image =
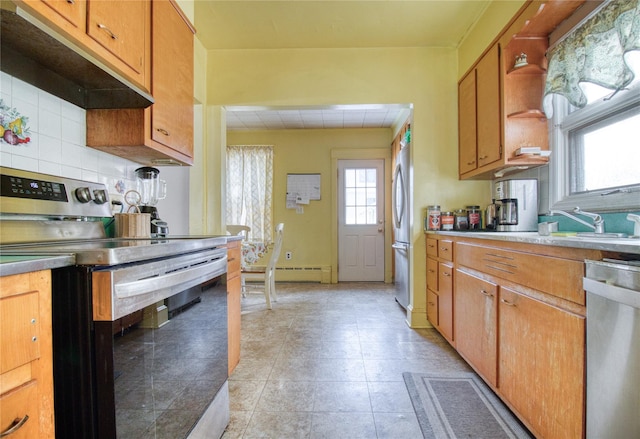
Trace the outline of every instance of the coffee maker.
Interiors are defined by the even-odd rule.
[[[160,172],[157,168],[149,167],[142,167],[135,170],[137,189],[141,198],[139,205],[140,213],[149,213],[151,220],[151,237],[166,237],[169,231],[167,222],[160,219],[156,206],[158,201],[166,197],[166,182],[158,178]]]
[[[497,206],[497,231],[508,232],[516,232],[537,231],[538,211],[537,180],[533,179],[527,179],[517,180],[501,180],[494,183],[493,197]]]

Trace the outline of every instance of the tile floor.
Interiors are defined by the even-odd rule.
[[[279,296],[271,311],[266,310],[262,294],[249,293],[242,303],[242,328],[241,361],[229,380],[231,407],[231,420],[223,438],[326,438],[337,439],[378,438],[409,439],[422,437],[402,376],[402,372],[447,371],[470,371],[469,367],[434,329],[413,330],[405,323],[405,312],[394,300],[392,286],[379,283],[343,283],[335,285],[308,283],[282,283],[277,285]]]

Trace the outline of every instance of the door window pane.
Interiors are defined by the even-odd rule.
[[[377,223],[377,189],[376,185],[377,177],[377,168],[349,168],[344,170],[345,188],[345,225],[371,225]]]

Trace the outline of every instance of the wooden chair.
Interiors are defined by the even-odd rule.
[[[276,265],[282,246],[283,233],[284,223],[279,223],[275,229],[275,236],[274,243],[267,265],[262,269],[258,267],[247,267],[243,269],[241,275],[243,284],[247,289],[250,285],[246,282],[264,282],[264,292],[267,308],[272,309],[271,301],[277,301],[277,297],[275,285],[275,275]]]
[[[231,234],[232,235],[242,235],[244,240],[248,240],[251,229],[249,226],[243,225],[227,225],[227,232]]]

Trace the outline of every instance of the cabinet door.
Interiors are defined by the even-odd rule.
[[[476,70],[474,69],[460,81],[458,88],[459,128],[459,173],[463,174],[477,168],[477,137],[476,114]]]
[[[155,102],[151,107],[151,139],[190,157],[193,157],[193,32],[172,1],[154,1],[152,5],[152,92]]]
[[[228,317],[228,373],[231,374],[239,362],[240,357],[241,319],[241,278],[237,276],[227,280],[227,295]]]
[[[0,299],[0,334],[2,338],[0,361],[0,373],[4,373],[19,366],[40,358],[39,321],[39,294],[37,290],[27,293]]]
[[[147,39],[147,29],[146,24],[149,11],[148,1],[136,0],[114,0],[110,1],[94,0],[89,0],[87,6],[87,34],[102,46],[118,58],[139,75],[144,76],[145,50]]]
[[[536,436],[550,439],[573,438],[583,438],[585,339],[585,322],[583,317],[575,315],[525,296],[513,290],[501,286],[499,310],[499,358],[498,387],[500,392],[527,421],[528,426]]]
[[[451,342],[454,338],[453,325],[453,266],[443,263],[439,263],[438,270],[438,283],[439,287],[438,292],[438,318],[439,328],[443,336]]]
[[[427,260],[427,272],[426,274],[427,288],[434,292],[438,292],[438,261],[429,257]]]
[[[479,62],[476,69],[477,73],[476,83],[477,115],[477,166],[481,167],[501,159],[501,150],[502,140],[501,129],[500,80],[500,53],[499,46],[496,42],[483,57]]]
[[[27,420],[16,430],[7,436],[8,439],[33,439],[47,436],[39,434],[39,429],[38,384],[36,380],[32,380],[27,383],[15,389],[0,396],[0,431],[4,433],[10,428],[15,425],[15,420],[24,420],[25,416],[28,416]]]
[[[456,349],[494,388],[497,383],[497,330],[498,290],[497,285],[456,269],[455,278],[456,285],[455,300],[455,319]]]
[[[37,2],[30,2],[31,5],[45,15],[48,19],[64,28],[68,32],[74,35],[76,31],[85,34],[86,0],[77,0],[73,1],[65,0],[40,0]],[[35,3],[45,4],[44,8]]]
[[[437,294],[430,290],[427,290],[427,318],[431,324],[437,327],[439,326],[438,315],[438,298]]]

